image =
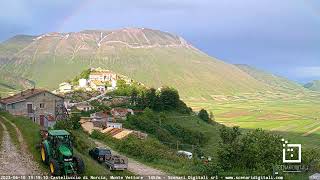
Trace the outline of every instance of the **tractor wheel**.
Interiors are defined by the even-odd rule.
[[[73,160],[76,166],[76,169],[78,174],[82,174],[84,172],[85,166],[83,160],[79,157],[75,157],[77,156],[73,157]]]
[[[41,146],[41,158],[44,163],[47,164],[49,163],[49,157],[47,148],[43,143]]]
[[[50,172],[52,176],[57,176],[61,175],[60,167],[57,161],[53,159],[50,161],[49,168],[50,166]]]

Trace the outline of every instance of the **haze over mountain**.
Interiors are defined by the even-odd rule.
[[[315,80],[311,82],[304,85],[305,88],[315,91],[320,91],[320,80]]]
[[[244,71],[257,80],[269,86],[273,89],[275,90],[292,91],[301,90],[305,90],[300,84],[296,83],[285,78],[277,75],[272,74],[272,73],[261,70],[248,65],[242,64],[235,64],[237,67]]]
[[[128,76],[142,82],[148,86],[159,87],[163,85],[173,86],[178,89],[183,97],[190,98],[208,97],[215,94],[234,94],[272,90],[282,88],[266,82],[249,72],[242,66],[238,67],[209,56],[197,49],[181,37],[162,31],[143,28],[126,28],[117,30],[87,30],[79,32],[61,33],[56,32],[35,36],[19,35],[7,40],[0,45],[0,75],[4,76],[9,73],[10,74],[35,81],[37,86],[52,89],[57,88],[59,83],[74,77],[86,68],[93,67],[103,67]],[[281,84],[285,81],[290,88],[299,88],[291,82],[281,79]],[[278,78],[271,79],[277,83]]]

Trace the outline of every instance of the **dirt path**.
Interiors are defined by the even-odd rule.
[[[318,127],[313,129],[303,134],[302,136],[307,136],[319,130],[320,130],[320,126]]]
[[[129,171],[137,175],[145,176],[150,175],[168,175],[168,174],[159,170],[143,164],[134,160],[130,158],[128,158],[128,171]],[[122,155],[116,151],[113,150],[109,147],[102,143],[98,141],[93,139],[93,140],[97,146],[101,147],[105,147],[112,150],[112,153],[118,155]]]
[[[38,167],[34,162],[32,156],[31,157],[27,151],[27,146],[23,140],[23,138],[19,129],[12,123],[4,117],[0,117],[0,124],[3,128],[4,129],[2,142],[2,146],[0,150],[0,175],[42,175],[42,174]],[[12,124],[15,128],[17,132],[17,134],[21,149],[19,151],[17,148],[12,142],[7,129],[6,127],[1,121],[7,121]]]

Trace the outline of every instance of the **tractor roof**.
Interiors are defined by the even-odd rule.
[[[65,130],[49,130],[48,133],[49,135],[54,136],[63,136],[70,135],[70,133]]]

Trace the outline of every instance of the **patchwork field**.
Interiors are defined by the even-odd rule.
[[[269,93],[271,94],[264,94],[259,97],[258,94],[248,94],[241,96],[241,99],[233,97],[224,97],[217,101],[218,100],[213,99],[205,101],[188,101],[186,102],[194,108],[192,109],[197,109],[204,108],[213,113],[216,121],[229,126],[239,126],[243,129],[254,129],[259,128],[277,133],[281,135],[293,143],[301,143],[303,147],[320,148],[320,101],[320,97],[317,93],[298,95],[275,94]]]

